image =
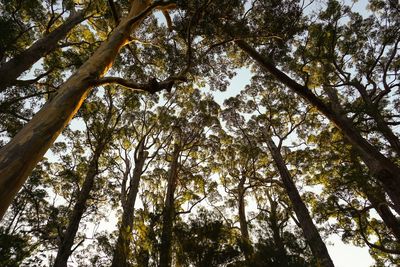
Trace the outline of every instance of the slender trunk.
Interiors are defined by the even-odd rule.
[[[364,185],[364,191],[368,199],[371,203],[374,208],[378,213],[387,227],[388,227],[397,240],[399,243],[400,241],[400,222],[392,212],[388,206],[386,202],[384,193],[380,190],[377,188],[366,188]]]
[[[381,182],[385,190],[394,204],[395,209],[400,215],[400,168],[390,160],[380,153],[378,149],[372,145],[365,139],[361,135],[359,131],[354,127],[349,119],[341,114],[339,114],[332,108],[323,102],[308,88],[299,84],[277,68],[269,59],[261,55],[244,41],[238,40],[236,44],[262,67],[266,71],[273,75],[276,79],[284,84],[307,101],[316,108],[340,129],[343,134],[350,143],[358,152],[372,175]]]
[[[388,142],[393,150],[396,151],[397,155],[400,155],[400,141],[398,137],[394,133],[387,123],[384,118],[379,111],[377,105],[373,103],[364,85],[359,82],[355,81],[350,83],[357,89],[361,96],[365,104],[366,109],[366,113],[376,122],[377,130],[381,132]]]
[[[33,169],[63,129],[69,122],[77,111],[91,90],[96,80],[103,76],[111,66],[121,47],[128,42],[130,33],[138,27],[143,19],[155,6],[153,5],[149,6],[148,1],[133,1],[132,7],[128,16],[122,20],[110,35],[107,41],[103,42],[91,57],[60,87],[53,99],[46,103],[40,111],[21,130],[11,141],[0,150],[0,199],[2,200],[0,204],[0,218],[2,218],[9,205]]]
[[[276,246],[274,250],[276,251],[277,255],[277,261],[283,266],[287,266],[288,264],[288,260],[286,251],[284,243],[281,236],[281,228],[278,222],[278,218],[277,211],[278,203],[274,200],[272,198],[268,192],[267,196],[269,200],[270,204],[269,222],[269,226],[272,232],[272,237],[274,241],[274,245]]]
[[[99,160],[107,145],[107,144],[111,137],[113,132],[114,127],[108,128],[113,115],[112,103],[108,108],[108,112],[104,122],[103,127],[100,133],[100,138],[92,156],[82,187],[78,195],[78,199],[73,208],[71,216],[70,216],[67,228],[64,234],[61,238],[61,243],[58,250],[54,265],[54,267],[66,267],[68,259],[73,251],[72,248],[77,231],[78,231],[79,225],[83,215],[87,208],[87,202],[90,196],[90,193],[93,188],[95,176],[98,174]]]
[[[238,211],[241,236],[241,238],[243,243],[241,248],[244,254],[247,264],[249,264],[253,250],[253,249],[250,238],[248,229],[248,225],[246,217],[245,202],[245,189],[244,185],[246,180],[246,176],[242,175],[238,185]]]
[[[85,11],[83,10],[76,13],[71,14],[66,20],[63,24],[47,35],[33,43],[29,48],[25,50],[21,53],[0,66],[0,92],[3,92],[7,87],[12,85],[19,76],[25,71],[31,68],[33,64],[56,48],[59,41],[65,38],[68,33],[78,24],[85,20]]]
[[[85,178],[82,188],[79,193],[78,199],[73,208],[72,215],[70,216],[68,225],[66,230],[61,240],[62,240],[58,250],[54,265],[54,267],[66,267],[68,259],[72,252],[72,248],[76,234],[78,230],[80,222],[84,212],[86,211],[86,203],[90,196],[90,191],[92,190],[95,178],[98,173],[98,163],[101,152],[97,150],[88,167],[88,171]]]
[[[160,254],[159,267],[167,267],[171,266],[171,258],[172,234],[173,222],[175,213],[174,202],[174,195],[177,183],[178,175],[178,160],[180,152],[179,150],[179,146],[175,145],[174,149],[173,156],[168,176],[167,194],[166,194],[164,207],[163,214],[163,222],[161,240],[160,250]]]
[[[132,178],[130,182],[130,188],[123,206],[123,211],[122,220],[121,224],[119,228],[119,233],[113,257],[112,264],[113,267],[125,267],[130,266],[129,261],[128,263],[130,253],[129,249],[132,237],[134,214],[134,208],[139,186],[140,181],[145,161],[149,153],[143,149],[143,144],[139,144],[139,150],[138,157],[135,161],[135,165]]]
[[[308,210],[301,197],[298,191],[290,173],[278,148],[270,137],[267,141],[268,147],[272,155],[275,164],[278,170],[284,187],[292,204],[292,206],[295,212],[301,227],[304,235],[319,266],[330,267],[334,266],[333,262],[323,241],[316,227],[313,222]]]

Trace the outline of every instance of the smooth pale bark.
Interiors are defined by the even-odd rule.
[[[111,266],[116,267],[126,267],[131,266],[128,261],[128,256],[131,254],[129,250],[132,237],[133,228],[134,212],[134,208],[139,186],[140,181],[144,166],[145,160],[147,159],[148,153],[147,151],[144,151],[143,142],[139,144],[138,151],[138,156],[135,160],[135,166],[133,172],[133,176],[130,182],[129,191],[126,198],[123,202],[123,210],[122,221],[119,230],[118,238],[116,243],[112,262]]]
[[[179,146],[175,145],[171,162],[168,176],[167,193],[165,198],[165,202],[163,212],[163,221],[161,238],[159,266],[162,267],[171,267],[171,250],[172,242],[173,222],[175,214],[174,199],[175,190],[177,185],[178,173],[178,162],[180,151]]]
[[[327,105],[320,99],[308,88],[296,82],[276,67],[269,58],[263,56],[243,40],[238,40],[234,42],[248,55],[260,65],[262,69],[271,74],[279,81],[286,85],[290,89],[307,101],[329,119],[343,134],[349,142],[356,150],[368,168],[372,176],[382,183],[384,189],[388,194],[394,205],[395,210],[400,214],[400,168],[390,160],[380,153],[378,149],[369,143],[352,124],[350,120],[342,114],[336,112],[334,108]]]
[[[248,229],[248,225],[246,217],[245,200],[245,187],[244,187],[246,180],[246,176],[242,175],[239,181],[238,186],[238,204],[239,222],[242,241],[243,243],[242,248],[243,254],[244,252],[246,262],[249,263],[253,252],[253,248],[251,242]]]
[[[9,86],[13,85],[18,77],[24,72],[30,69],[34,63],[52,51],[57,47],[59,41],[65,38],[68,33],[78,24],[85,20],[85,11],[84,10],[71,14],[65,21],[63,24],[42,38],[33,43],[30,47],[0,66],[0,92],[2,92]]]
[[[313,222],[308,210],[301,197],[298,191],[290,173],[278,148],[270,137],[266,141],[269,149],[273,158],[274,162],[279,173],[284,187],[291,202],[294,211],[297,217],[301,227],[304,235],[319,266],[330,267],[334,266],[333,262],[323,241],[316,227]]]
[[[156,7],[165,2],[150,5],[148,1],[135,0],[132,4],[130,12],[111,33],[107,41],[103,42],[95,52],[59,89],[53,98],[43,106],[43,108],[22,129],[11,141],[0,150],[0,199],[2,200],[0,204],[0,218],[2,218],[9,205],[38,162],[49,148],[65,126],[66,126],[78,110],[96,82],[100,78],[106,73],[111,66],[121,47],[127,43],[131,32],[139,27],[142,20]]]

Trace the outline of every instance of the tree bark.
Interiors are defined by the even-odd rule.
[[[384,189],[388,194],[394,205],[396,211],[400,214],[400,168],[390,160],[380,153],[378,149],[369,143],[352,124],[350,120],[342,114],[337,113],[334,109],[327,105],[320,99],[307,87],[299,84],[277,68],[269,58],[265,57],[260,54],[243,40],[237,40],[236,43],[240,48],[252,58],[266,71],[274,76],[277,80],[281,82],[316,108],[332,122],[343,134],[349,142],[357,151],[364,162],[367,166],[372,176],[382,183]]]
[[[31,119],[11,141],[0,150],[0,199],[2,200],[0,204],[0,218],[2,218],[6,210],[28,176],[39,161],[63,129],[69,122],[76,113],[98,79],[104,75],[111,66],[121,47],[127,43],[131,32],[139,27],[141,22],[149,12],[157,6],[165,2],[150,5],[148,1],[133,1],[130,12],[113,31],[110,35],[107,41],[103,42],[95,52],[59,89],[53,99],[46,103],[40,111]]]
[[[270,137],[266,141],[269,149],[272,155],[274,162],[279,173],[284,187],[292,204],[292,206],[295,212],[306,239],[317,262],[318,266],[330,267],[334,266],[333,262],[323,241],[315,225],[314,224],[306,206],[302,200],[290,173],[278,148]]]
[[[147,151],[144,151],[143,143],[139,143],[139,148],[138,157],[135,161],[135,166],[133,172],[133,176],[130,182],[130,188],[123,206],[123,210],[122,221],[119,230],[118,238],[115,247],[112,263],[112,267],[126,267],[131,266],[128,261],[130,253],[129,249],[130,245],[133,228],[134,212],[134,208],[139,186],[140,181],[145,161],[147,159],[148,153]]]
[[[238,187],[238,203],[239,223],[240,227],[241,237],[243,243],[241,248],[244,254],[246,262],[247,262],[248,266],[252,255],[253,249],[250,238],[248,229],[248,225],[246,217],[245,202],[245,187],[244,187],[246,179],[246,176],[242,175],[239,182]]]
[[[90,196],[90,193],[93,188],[95,178],[99,171],[99,160],[112,136],[114,128],[113,126],[109,127],[113,114],[112,103],[110,106],[101,131],[99,140],[91,158],[82,188],[78,194],[78,198],[73,208],[71,216],[70,216],[67,228],[61,239],[61,243],[58,250],[54,265],[54,267],[66,267],[68,259],[73,251],[71,250],[83,215],[87,208],[86,204]]]
[[[78,230],[80,222],[84,212],[86,211],[86,203],[90,196],[90,192],[93,187],[95,178],[98,173],[98,163],[102,148],[102,146],[94,155],[88,167],[89,168],[87,173],[81,190],[79,193],[78,199],[73,208],[72,215],[70,216],[68,225],[66,230],[61,240],[62,240],[58,250],[54,265],[54,267],[67,267],[67,263],[68,259],[72,252],[72,248],[76,234]]]
[[[75,13],[71,14],[66,20],[63,24],[47,35],[33,43],[29,48],[25,50],[21,53],[0,66],[0,92],[2,92],[9,86],[13,85],[18,77],[25,71],[27,71],[33,64],[56,48],[59,41],[65,38],[68,33],[78,24],[85,20],[85,10]]]
[[[392,212],[388,206],[386,202],[385,196],[383,192],[377,188],[369,188],[363,187],[364,191],[364,192],[374,208],[382,219],[385,224],[390,230],[399,243],[400,241],[400,222]]]
[[[272,249],[276,252],[277,259],[276,260],[283,266],[287,266],[288,264],[287,255],[284,243],[283,239],[282,241],[281,230],[282,229],[278,221],[278,216],[277,211],[278,203],[274,200],[272,198],[269,193],[267,193],[267,197],[268,197],[270,203],[269,222],[269,226],[272,232],[272,237],[274,242],[275,248]]]
[[[177,184],[178,174],[178,162],[180,151],[178,145],[175,145],[172,159],[168,176],[167,193],[165,199],[163,214],[163,222],[161,238],[160,250],[160,254],[159,267],[170,267],[172,258],[171,255],[172,238],[172,234],[173,222],[175,214],[174,200],[174,195]]]

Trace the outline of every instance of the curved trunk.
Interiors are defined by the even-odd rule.
[[[141,21],[155,6],[151,6],[145,1],[133,1],[132,7],[129,14],[113,31],[109,37],[81,67],[61,86],[53,98],[43,106],[41,110],[20,131],[11,141],[0,150],[0,199],[2,200],[0,204],[0,217],[2,218],[9,205],[33,169],[63,129],[69,122],[78,110],[85,99],[91,90],[96,80],[103,76],[111,66],[121,47],[128,42],[129,36],[132,30],[137,29]]]
[[[138,157],[135,161],[135,165],[132,178],[130,182],[130,187],[129,192],[124,202],[123,209],[122,221],[119,228],[119,232],[111,266],[116,267],[126,267],[130,266],[128,261],[130,253],[129,249],[132,237],[134,214],[134,208],[139,186],[140,181],[145,161],[148,155],[148,152],[143,150],[143,146],[139,144],[140,148],[138,155]]]
[[[174,195],[177,183],[178,175],[178,161],[180,152],[179,147],[175,144],[172,161],[170,167],[168,178],[167,192],[165,202],[163,213],[163,222],[161,238],[160,252],[159,267],[167,267],[171,266],[171,254],[172,238],[172,234],[173,222],[175,214],[174,201]]]
[[[25,71],[29,70],[33,64],[56,48],[59,41],[65,38],[66,36],[72,29],[74,27],[80,23],[85,20],[85,11],[81,11],[70,15],[63,24],[47,35],[40,39],[34,43],[27,49],[21,53],[0,66],[0,92],[3,92],[7,87],[12,85],[21,74]]]
[[[400,215],[400,168],[390,160],[380,153],[378,149],[372,145],[365,139],[361,135],[359,131],[354,127],[349,119],[341,114],[337,113],[334,109],[324,103],[308,88],[299,84],[277,68],[268,58],[263,56],[260,54],[243,40],[235,41],[238,46],[252,58],[266,71],[273,75],[277,80],[281,82],[316,108],[341,130],[343,134],[352,146],[355,148],[373,176],[381,182],[385,190],[394,204],[395,209]]]
[[[334,266],[333,262],[323,241],[316,227],[313,222],[308,210],[306,206],[303,202],[289,171],[279,150],[271,138],[267,140],[268,147],[272,155],[275,164],[278,170],[283,184],[290,200],[306,239],[310,247],[314,257],[316,258],[319,266],[330,267]]]

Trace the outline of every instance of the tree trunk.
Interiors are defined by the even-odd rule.
[[[130,266],[128,261],[130,253],[129,249],[132,237],[134,214],[134,208],[139,186],[140,181],[145,161],[149,153],[143,149],[143,143],[140,143],[138,148],[139,150],[138,157],[135,161],[135,165],[132,178],[130,182],[130,188],[123,206],[123,211],[122,220],[121,224],[119,228],[119,233],[113,257],[112,264],[113,267],[126,267]]]
[[[276,252],[277,259],[276,260],[283,266],[287,266],[288,264],[288,259],[284,243],[281,236],[281,228],[279,223],[278,222],[278,216],[277,211],[278,203],[274,200],[272,198],[269,193],[267,193],[267,197],[268,197],[270,203],[269,222],[269,226],[272,232],[272,237],[274,242],[275,248],[271,248]]]
[[[77,111],[91,90],[94,83],[106,73],[111,66],[121,47],[128,42],[130,33],[138,27],[144,18],[156,5],[149,5],[147,1],[133,1],[130,13],[121,22],[113,31],[109,37],[81,67],[60,87],[53,99],[46,103],[40,111],[21,130],[11,141],[0,150],[0,199],[2,200],[0,204],[0,217],[2,218],[6,210],[26,179],[30,174],[33,169],[63,129],[69,122]]]
[[[112,135],[114,128],[109,126],[113,115],[112,103],[111,104],[104,122],[103,127],[100,133],[100,138],[92,156],[82,187],[78,195],[78,199],[73,208],[71,216],[70,216],[67,228],[61,239],[61,243],[55,260],[54,267],[66,267],[68,259],[72,252],[72,248],[76,234],[78,230],[81,219],[87,207],[86,205],[93,187],[95,178],[98,173],[99,161],[100,157],[104,151]]]
[[[246,217],[245,204],[245,189],[244,185],[246,180],[246,176],[242,175],[239,182],[238,187],[238,211],[241,236],[242,241],[243,243],[241,248],[244,254],[246,262],[247,262],[248,266],[252,255],[253,249],[250,238],[248,229],[248,225]]]
[[[376,121],[377,130],[381,132],[388,142],[393,150],[396,151],[397,155],[400,155],[400,141],[399,139],[392,130],[387,123],[384,118],[379,111],[378,106],[372,102],[371,98],[368,94],[366,89],[364,85],[357,81],[352,81],[351,84],[357,89],[361,96],[365,104],[365,110],[368,115]]]
[[[97,150],[88,167],[89,168],[81,190],[78,195],[78,199],[73,208],[72,214],[69,220],[67,228],[61,240],[61,243],[58,250],[54,265],[54,267],[66,267],[68,259],[72,252],[72,248],[76,234],[78,230],[81,218],[86,210],[86,203],[90,196],[90,191],[93,189],[94,179],[98,172],[98,162],[101,152]]]
[[[278,170],[284,187],[292,204],[292,206],[295,212],[301,227],[304,235],[309,245],[314,256],[318,263],[318,266],[330,267],[334,266],[333,262],[323,241],[315,225],[314,224],[306,206],[303,202],[289,171],[279,150],[271,138],[268,138],[267,143],[269,149],[272,155],[275,164]]]
[[[400,223],[399,221],[387,205],[384,193],[377,188],[368,188],[364,187],[363,186],[364,192],[374,208],[378,213],[387,227],[388,227],[397,240],[399,243],[400,241]]]
[[[353,147],[355,148],[373,176],[382,183],[385,190],[394,204],[395,209],[400,215],[400,168],[390,160],[380,153],[379,150],[362,137],[360,133],[345,116],[339,114],[332,108],[323,102],[308,88],[299,84],[277,68],[268,58],[261,55],[244,41],[240,40],[235,41],[238,46],[252,58],[266,71],[273,75],[277,80],[281,82],[316,108],[340,129],[343,134]]]
[[[72,29],[74,27],[80,23],[85,20],[85,13],[87,13],[83,10],[76,13],[71,14],[62,25],[57,28],[56,29],[34,43],[27,49],[21,53],[0,66],[0,92],[2,92],[9,86],[13,85],[16,79],[25,71],[31,68],[33,64],[56,48],[59,41],[65,38],[66,36]]]
[[[177,183],[178,175],[178,162],[180,151],[178,145],[175,145],[172,159],[168,176],[167,192],[165,200],[164,208],[163,213],[163,222],[161,239],[160,252],[160,258],[159,267],[171,267],[171,258],[172,234],[173,222],[175,214],[174,199],[174,195]]]

